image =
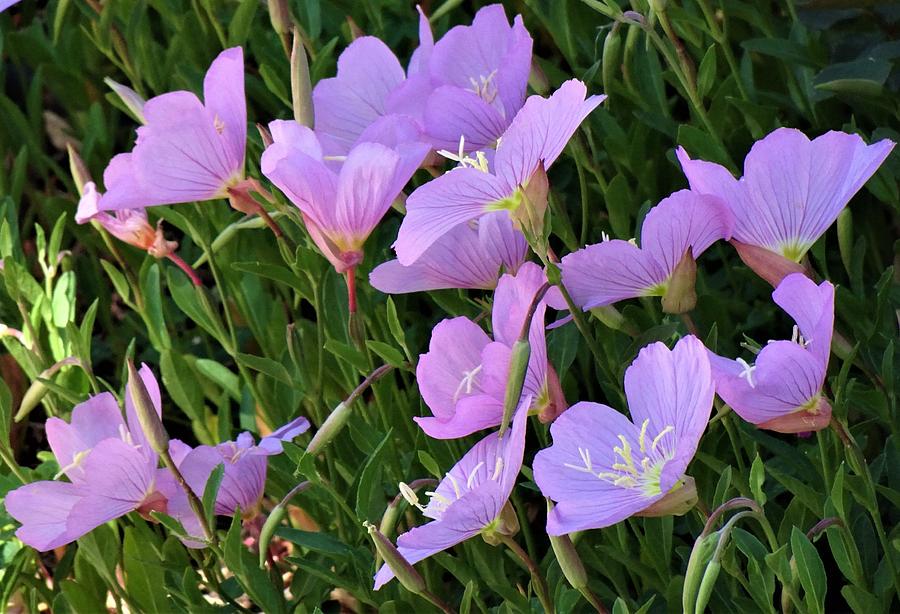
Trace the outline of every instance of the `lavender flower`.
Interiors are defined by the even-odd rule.
[[[433,330],[428,352],[420,357],[416,373],[420,391],[433,416],[413,418],[429,436],[441,439],[458,438],[501,423],[512,348],[520,334],[528,309],[539,288],[546,280],[542,269],[534,263],[524,263],[515,277],[506,274],[500,279],[495,295],[492,316],[493,340],[476,324],[467,318],[459,317],[442,321]],[[548,300],[559,306],[562,300],[549,292],[535,310],[529,334],[531,350],[522,394],[533,397],[533,405],[529,410],[540,411],[552,405],[565,404],[547,358],[543,318]]]
[[[552,446],[537,453],[533,464],[534,478],[544,495],[558,502],[548,517],[547,532],[553,535],[609,526],[633,515],[659,515],[684,512],[697,499],[693,481],[685,472],[708,422],[714,394],[713,382],[706,350],[699,340],[691,336],[680,339],[672,351],[659,341],[644,348],[625,373],[625,391],[633,421],[608,406],[586,402],[575,404],[551,425]]]
[[[108,393],[101,393],[76,406],[69,423],[57,418],[50,418],[46,424],[48,440],[63,474],[69,478],[70,482],[40,481],[27,484],[7,494],[5,504],[8,512],[23,525],[15,533],[25,543],[43,552],[70,543],[104,523],[133,511],[146,515],[151,511],[166,511],[166,498],[159,488],[162,483],[171,479],[165,470],[157,468],[158,458],[148,444],[130,399],[130,392],[126,390],[126,417],[124,421],[115,397]],[[143,365],[139,373],[150,394],[157,412],[161,411],[159,387],[149,368]]]
[[[753,365],[740,358],[733,360],[710,353],[710,357],[717,393],[739,416],[761,428],[786,433],[795,433],[819,430],[829,425],[832,408],[822,393],[829,360],[834,316],[834,286],[826,281],[818,285],[802,274],[793,274],[784,278],[772,294],[773,300],[796,321],[792,340],[769,341],[759,353]]]
[[[227,198],[235,208],[249,213],[256,212],[259,206],[249,195],[248,189],[263,189],[254,182],[243,178],[247,120],[244,94],[243,53],[240,46],[223,51],[212,63],[204,80],[204,103],[193,92],[179,91],[164,94],[148,100],[142,108],[146,124],[137,129],[137,138],[133,152],[114,156],[104,174],[106,190],[97,207],[102,211],[133,209],[150,206]]]
[[[605,240],[601,243],[588,246],[564,257],[561,264],[563,280],[574,301],[585,310],[640,296],[665,296],[669,290],[673,275],[684,258],[690,259],[689,270],[693,271],[693,261],[715,241],[731,236],[732,216],[719,199],[682,190],[664,199],[646,215],[641,230],[641,248],[633,241]],[[689,288],[693,292],[693,278]]]
[[[774,286],[788,273],[802,271],[796,264],[835,220],[840,212],[883,162],[895,144],[887,138],[869,146],[857,135],[831,131],[811,141],[798,129],[778,128],[754,145],[744,161],[744,177],[736,179],[723,166],[700,160],[692,160],[682,147],[676,152],[693,191],[719,196],[732,212],[735,220],[732,242],[746,263]]]
[[[493,289],[503,273],[515,274],[525,261],[528,247],[523,234],[515,229],[506,212],[494,212],[483,216],[477,220],[455,227],[438,240],[411,265],[405,266],[395,259],[379,265],[370,274],[370,285],[383,292],[395,294],[452,288]]]
[[[434,520],[398,536],[397,543],[398,551],[409,563],[413,564],[480,534],[506,530],[500,517],[513,489],[523,461],[528,406],[531,400],[526,396],[514,417],[512,427],[501,440],[497,432],[487,436],[470,449],[445,477],[433,492],[427,493],[430,497],[428,504],[422,507],[413,491],[401,483],[401,493],[427,517]],[[386,564],[375,575],[374,589],[378,590],[395,576]]]
[[[605,97],[593,96],[586,99],[586,88],[579,80],[566,81],[550,98],[530,96],[504,134],[496,151],[478,152],[473,156],[466,155],[463,142],[457,154],[451,156],[460,163],[458,167],[417,189],[407,200],[407,211],[394,246],[400,263],[407,266],[413,263],[438,239],[455,227],[490,212],[507,210],[513,214],[523,203],[523,189],[540,167],[547,168],[555,161],[581,122]]]
[[[349,271],[363,260],[363,244],[418,167],[429,148],[427,144],[404,138],[414,130],[408,119],[396,115],[378,131],[381,142],[363,142],[355,145],[342,162],[323,156],[323,147],[313,130],[292,121],[274,121],[269,126],[274,142],[262,153],[261,170],[300,210],[308,230],[314,241],[339,273]]]

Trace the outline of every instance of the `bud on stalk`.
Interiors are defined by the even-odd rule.
[[[137,121],[142,124],[146,124],[146,119],[144,115],[143,109],[146,102],[139,94],[132,89],[113,80],[107,77],[104,81],[115,93]]]
[[[79,196],[83,196],[84,187],[87,183],[92,182],[92,177],[84,162],[75,149],[70,141],[66,146],[68,152],[70,171],[76,186]]]
[[[301,36],[296,26],[293,30],[293,41],[290,55],[291,89],[293,111],[295,120],[303,125],[313,129],[314,121],[314,110],[312,98],[312,89],[309,72],[308,60]]]
[[[374,543],[376,550],[403,587],[415,594],[422,594],[426,589],[425,583],[421,576],[408,561],[404,558],[391,541],[387,538],[372,523],[364,522],[363,525],[367,530]]]
[[[794,273],[807,273],[803,266],[784,257],[779,254],[767,249],[737,241],[732,238],[731,242],[736,249],[741,260],[758,275],[776,288],[785,276]]]
[[[272,27],[281,40],[286,54],[290,52],[290,48],[288,35],[291,29],[292,19],[287,0],[268,0],[268,8]]]
[[[519,403],[523,388],[531,352],[530,344],[526,333],[525,338],[517,340],[514,344],[511,353],[507,384],[504,400],[504,411],[499,433],[500,437],[503,436]],[[522,409],[528,412],[528,407]]]
[[[127,391],[133,404],[141,427],[153,451],[161,456],[168,455],[169,438],[147,389],[142,379],[135,368],[133,361],[129,359],[127,363],[128,375]]]
[[[558,536],[549,535],[550,542],[555,556],[566,579],[573,588],[580,591],[587,587],[588,583],[587,573],[574,545],[568,535],[564,535]],[[548,498],[547,503],[548,516],[553,507],[552,502]]]
[[[692,251],[689,247],[671,275],[661,302],[663,311],[670,314],[680,314],[690,312],[696,306],[697,298],[695,289],[696,277],[696,263],[692,255]]]

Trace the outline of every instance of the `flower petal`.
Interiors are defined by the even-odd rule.
[[[611,304],[625,299],[654,294],[656,288],[667,281],[668,274],[656,261],[630,242],[619,240],[612,240],[588,246],[564,257],[561,263],[562,279],[574,302],[585,310],[595,307]]]
[[[247,119],[244,83],[244,69],[243,50],[239,46],[223,50],[211,64],[204,78],[204,104],[219,122],[215,124],[229,151],[230,158],[243,164],[246,143]]]
[[[80,535],[74,535],[68,531],[68,522],[73,508],[81,499],[81,495],[75,485],[71,483],[50,481],[40,481],[27,484],[7,493],[4,499],[4,505],[8,513],[23,525],[16,532],[16,536],[23,542],[41,552],[45,552],[74,541]]]
[[[772,294],[773,301],[777,304],[794,319],[807,344],[807,349],[827,366],[830,357],[834,318],[834,286],[827,280],[818,285],[803,274],[796,273],[785,277]]]
[[[424,114],[424,122],[429,139],[435,149],[444,149],[455,152],[458,148],[462,136],[465,149],[471,151],[483,149],[493,144],[504,132],[508,123],[496,109],[470,90],[452,86],[440,86],[432,92],[426,102]]]
[[[79,463],[73,465],[77,453],[89,450],[105,439],[121,437],[121,429],[124,425],[121,412],[115,397],[109,393],[105,392],[94,396],[74,407],[69,424],[60,418],[52,417],[47,420],[45,427],[48,441],[60,467],[73,482],[83,479],[85,473]]]

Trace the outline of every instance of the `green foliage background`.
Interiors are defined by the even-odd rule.
[[[41,429],[45,415],[65,415],[97,385],[120,392],[125,356],[148,362],[163,379],[166,424],[174,437],[209,444],[307,415],[316,427],[378,365],[396,366],[354,404],[349,423],[322,455],[303,456],[303,438],[270,463],[267,501],[276,501],[301,479],[314,484],[294,501],[321,530],[282,527],[277,535],[294,546],[278,574],[259,570],[234,525],[224,542],[224,563],[234,574],[215,588],[197,574],[223,562],[185,550],[159,526],[131,517],[93,532],[59,558],[38,555],[11,537],[16,523],[3,514],[0,596],[31,608],[50,602],[55,612],[101,610],[108,590],[137,611],[206,611],[208,589],[269,612],[337,611],[335,587],[367,608],[396,613],[432,607],[393,583],[377,593],[370,590],[375,558],[362,521],[379,522],[400,481],[441,476],[473,441],[429,441],[410,419],[427,413],[416,388],[412,363],[426,350],[431,327],[443,317],[484,313],[489,293],[446,291],[388,298],[359,281],[368,347],[358,350],[348,337],[345,285],[313,246],[285,202],[282,224],[300,246],[295,254],[280,251],[265,227],[238,224],[243,217],[221,202],[153,208],[187,262],[198,260],[224,232],[233,234],[199,270],[206,287],[197,293],[180,270],[73,221],[77,196],[66,162],[65,143],[73,142],[97,179],[113,154],[130,149],[136,124],[103,83],[105,76],[130,85],[146,97],[176,89],[199,91],[208,62],[225,46],[244,45],[249,118],[260,123],[291,116],[289,64],[260,0],[112,0],[101,5],[93,0],[27,1],[0,15],[0,255],[3,259],[0,323],[35,330],[41,351],[33,352],[4,336],[1,454],[22,477],[48,479],[57,472]],[[535,55],[544,75],[531,83],[542,94],[573,75],[610,97],[588,120],[551,173],[553,248],[561,255],[600,239],[601,230],[623,238],[633,236],[649,206],[686,184],[674,158],[674,146],[738,170],[751,144],[779,125],[797,127],[811,136],[832,129],[899,141],[898,4],[857,1],[670,0],[666,1],[529,0],[505,3],[509,15],[521,13],[535,41]],[[900,606],[897,593],[900,485],[896,373],[898,288],[896,274],[900,157],[896,152],[853,201],[846,216],[810,251],[814,269],[838,286],[836,326],[852,351],[844,360],[833,355],[826,389],[838,421],[847,425],[861,456],[828,429],[807,439],[761,432],[730,415],[711,424],[691,468],[705,512],[738,495],[761,503],[774,532],[774,549],[757,521],[745,519],[734,529],[710,603],[710,611],[780,611],[783,585],[796,593],[798,610],[884,612]],[[687,559],[705,520],[697,510],[681,518],[635,519],[582,535],[577,543],[594,591],[614,612],[680,611]],[[770,288],[739,262],[731,246],[719,243],[700,262],[695,322],[706,343],[726,356],[788,334],[791,324],[770,300]],[[548,347],[570,403],[587,399],[623,408],[622,375],[642,345],[687,334],[682,321],[662,314],[654,299],[627,303],[622,312],[643,332],[636,338],[592,322],[607,361],[597,365],[573,325],[550,332]],[[306,36],[313,81],[333,75],[337,56],[351,40],[351,25],[383,39],[404,60],[417,43],[413,4],[397,0],[290,0],[290,9]],[[464,612],[537,610],[526,570],[502,549],[473,541],[418,566],[432,591]],[[514,499],[523,529],[519,540],[544,571],[560,612],[589,610],[563,578],[543,531],[545,506],[526,469]],[[438,35],[470,18],[481,2],[423,2]],[[391,212],[367,243],[364,271],[387,259],[401,216]],[[33,381],[47,393],[20,423],[10,420]],[[535,422],[525,460],[548,441],[547,427]],[[251,130],[247,170],[258,178],[259,137]],[[398,529],[421,522],[401,499]],[[649,21],[646,29],[626,22],[620,11],[632,9]],[[81,361],[52,375],[41,372],[69,355]],[[0,491],[17,487],[21,479],[4,467]],[[826,518],[838,521],[810,531]]]

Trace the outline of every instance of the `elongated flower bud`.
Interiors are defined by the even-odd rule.
[[[792,273],[806,273],[803,266],[767,249],[737,241],[732,239],[732,243],[736,249],[742,261],[758,275],[773,286],[777,287],[783,278]]]
[[[168,454],[169,437],[155,408],[145,385],[130,358],[127,362],[128,374],[128,390],[142,429],[153,451],[162,456]]]
[[[146,101],[132,89],[107,77],[104,81],[115,93],[137,121],[146,125],[146,121],[143,110]]]
[[[662,307],[664,312],[672,314],[678,314],[690,312],[696,305],[697,297],[695,289],[696,275],[696,263],[692,255],[692,251],[689,247],[676,267],[669,279],[665,293],[662,298]]]
[[[549,225],[545,223],[548,211],[549,181],[542,162],[521,189],[521,194],[518,204],[510,210],[510,216],[514,224],[525,236],[532,248],[538,253],[546,253],[545,247],[547,239],[546,231]]]
[[[695,610],[699,591],[706,568],[714,553],[718,543],[719,533],[715,532],[700,537],[695,543],[690,555],[683,586],[683,612],[692,614]]]
[[[603,44],[601,72],[603,87],[603,91],[607,93],[611,91],[611,83],[620,70],[622,58],[622,39],[620,22],[614,22],[611,30],[605,39]]]
[[[92,178],[87,167],[82,159],[74,148],[70,141],[66,146],[68,152],[70,171],[76,186],[79,196],[83,196],[83,188],[87,183],[92,182]]]
[[[351,407],[343,402],[341,402],[331,412],[311,440],[307,447],[308,454],[316,454],[331,442],[331,441],[344,426],[350,417]]]
[[[49,387],[40,380],[48,380],[59,371],[62,367],[81,363],[76,357],[67,357],[41,372],[35,380],[29,387],[24,394],[18,410],[14,418],[14,422],[19,422],[25,418],[34,408],[38,406],[49,391]],[[0,325],[0,329],[10,330],[3,325]],[[5,330],[0,330],[1,335]]]
[[[293,111],[295,120],[299,123],[310,128],[314,127],[314,114],[312,96],[312,89],[309,72],[308,60],[301,36],[296,27],[293,32],[293,41],[290,58],[291,80],[291,90]]]
[[[500,426],[500,436],[502,437],[506,430],[519,403],[523,388],[531,351],[530,344],[527,337],[520,339],[513,344],[504,401],[504,409],[503,420]]]
[[[404,588],[415,594],[420,594],[427,589],[422,577],[414,568],[400,553],[391,541],[381,533],[376,526],[365,521],[364,526],[368,531],[378,553]]]
[[[701,614],[705,611],[711,597],[721,566],[718,560],[713,559],[709,562],[704,572],[697,595],[695,610],[695,614]]]
[[[288,50],[287,45],[288,35],[291,29],[292,23],[292,19],[287,0],[268,0],[268,8],[271,22],[273,29],[283,41],[286,51]]]
[[[583,564],[574,545],[568,535],[565,534],[560,536],[549,535],[551,545],[557,560],[564,575],[571,586],[580,591],[588,586],[588,578]],[[547,503],[548,515],[553,508],[552,502],[548,498]]]

